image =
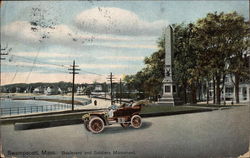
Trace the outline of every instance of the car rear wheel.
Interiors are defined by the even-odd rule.
[[[104,124],[103,120],[99,117],[94,117],[90,120],[89,125],[88,127],[91,132],[97,134],[95,133],[99,133],[102,132],[104,128]]]
[[[140,116],[138,115],[134,115],[131,119],[131,124],[133,128],[140,128],[142,124],[142,120]]]
[[[121,123],[121,126],[124,128],[126,128],[130,126],[130,123]]]

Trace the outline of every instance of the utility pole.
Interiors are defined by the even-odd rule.
[[[106,81],[104,85],[105,97],[105,101],[107,99],[106,96],[107,90],[107,86]]]
[[[4,55],[8,55],[8,53],[13,49],[11,48],[10,48],[7,50],[8,46],[8,44],[5,48],[1,48],[0,59],[0,60],[4,60],[6,59],[1,57]],[[2,51],[6,51],[8,52],[6,53],[2,53]],[[0,47],[1,47],[1,46],[0,45]]]
[[[113,103],[113,81],[114,79],[112,73],[111,71],[110,76],[109,75],[107,79],[110,81],[111,85],[110,84],[111,88],[110,96],[111,98],[111,106]]]
[[[122,102],[122,82],[120,78],[120,106]]]
[[[0,56],[0,73],[1,71],[1,65],[2,67],[1,63],[2,65],[1,61],[4,60],[6,59],[1,57],[9,54],[9,53],[12,49],[13,48],[9,48],[7,51],[8,46],[8,44],[5,48],[1,48]],[[1,72],[0,74],[0,86],[1,84]],[[8,52],[6,53],[2,53],[2,51]],[[1,47],[1,44],[0,46]]]
[[[6,59],[1,57],[4,55],[8,55],[8,53],[0,53],[0,57],[1,55],[0,60],[4,60]],[[1,50],[2,50],[2,49],[1,48]]]
[[[67,69],[73,72],[69,72],[69,74],[74,74],[71,76],[73,76],[72,91],[72,111],[74,111],[74,92],[75,86],[74,88],[75,80],[75,74],[79,74],[79,73],[75,71],[79,71],[81,69],[77,69],[75,68],[80,66],[76,65],[75,66],[75,61],[74,59],[73,63],[74,64],[69,66],[73,68]]]

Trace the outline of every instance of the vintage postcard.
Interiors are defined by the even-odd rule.
[[[222,1],[210,0],[205,1],[185,0],[180,1],[176,0],[156,1],[152,0],[138,1],[101,1],[97,0],[79,1],[5,1],[0,1],[1,16],[0,105],[0,152],[1,158],[134,158],[250,158],[249,145],[250,132],[249,125],[250,82],[249,21],[249,0],[226,0]]]

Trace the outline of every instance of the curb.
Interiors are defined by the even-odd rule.
[[[61,126],[72,125],[78,124],[82,124],[84,122],[80,119],[72,119],[68,120],[69,119],[65,120],[60,120],[42,121],[38,122],[20,123],[15,123],[14,125],[14,129],[17,130],[27,130],[34,129],[45,128]],[[153,113],[144,114],[140,114],[142,118],[152,117],[165,116],[176,115],[185,114],[196,113],[205,112],[214,111],[210,109],[197,109],[199,110],[187,111],[171,112]]]
[[[140,114],[142,117],[150,117],[165,116],[175,115],[186,114],[195,113],[206,112],[213,111],[213,109],[199,109],[190,111],[185,111],[169,112],[154,113]]]
[[[45,128],[61,126],[70,125],[80,124],[84,122],[80,119],[74,119],[72,120],[60,120],[46,121],[38,122],[22,123],[15,123],[14,125],[14,129],[17,130],[25,130],[34,129]]]

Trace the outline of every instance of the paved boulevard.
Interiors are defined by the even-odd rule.
[[[247,152],[249,148],[249,121],[249,105],[228,110],[221,110],[210,112],[150,118],[143,119],[144,123],[141,129],[131,129],[133,128],[124,129],[118,125],[114,125],[106,128],[101,134],[96,135],[86,132],[82,125],[74,125],[31,130],[15,131],[13,125],[6,125],[1,127],[1,139],[5,156],[8,156],[8,152],[13,154],[17,154],[16,157],[21,157],[23,151],[27,154],[33,154],[33,157],[39,157],[47,155],[49,157],[145,157],[154,158],[158,157],[181,158],[235,157],[243,154]],[[42,156],[42,151],[44,155]]]

